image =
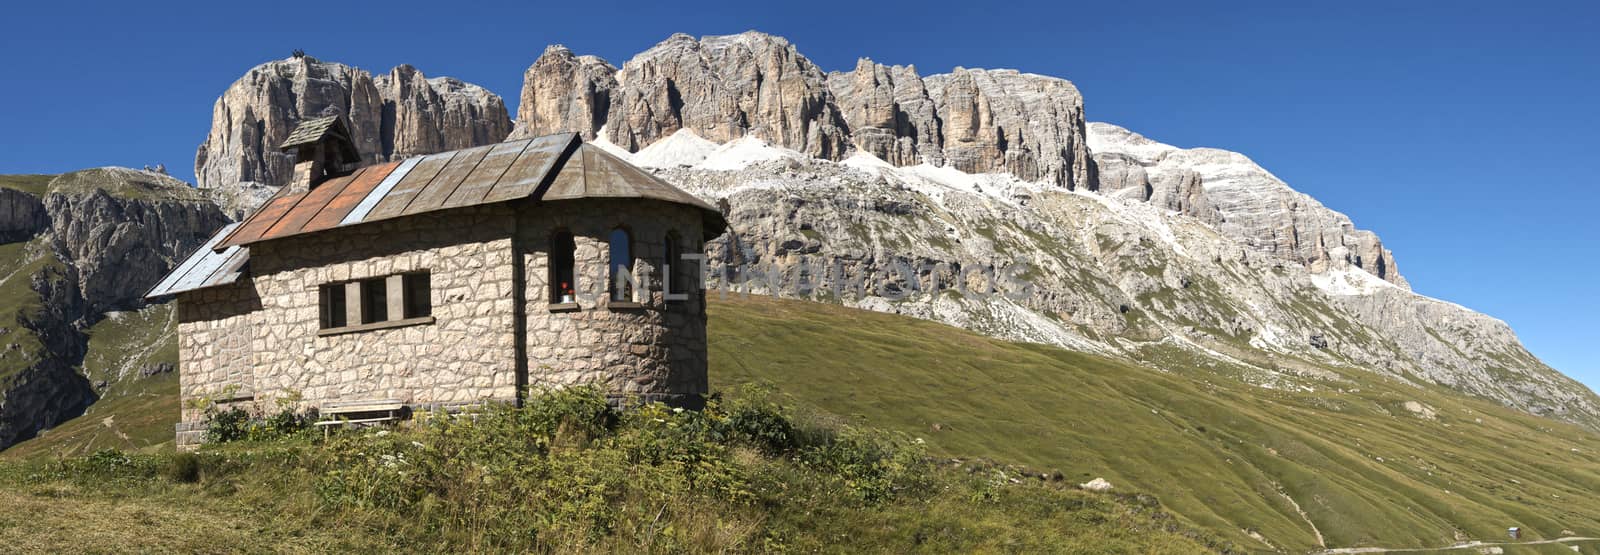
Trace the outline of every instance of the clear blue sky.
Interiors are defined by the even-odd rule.
[[[1176,146],[1212,146],[1244,152],[1288,182],[1380,234],[1417,290],[1508,320],[1535,354],[1593,387],[1600,385],[1600,296],[1595,291],[1600,185],[1595,163],[1600,141],[1600,8],[1585,3],[1347,2],[1309,9],[1288,1],[1201,7],[1187,3],[994,4],[973,0],[957,3],[693,2],[524,2],[477,6],[464,2],[358,4],[285,2],[96,5],[59,1],[8,4],[0,46],[0,173],[58,172],[92,166],[162,164],[191,181],[194,151],[206,133],[216,95],[251,66],[301,48],[315,56],[381,72],[400,63],[478,83],[502,95],[514,111],[523,70],[552,42],[619,63],[672,33],[723,34],[755,29],[788,37],[825,70],[849,70],[859,55],[936,74],[952,67],[1005,67],[1069,78],[1084,92],[1090,120],[1114,122]]]

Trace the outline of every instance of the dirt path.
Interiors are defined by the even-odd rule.
[[[1573,541],[1600,541],[1600,538],[1588,537],[1569,536],[1555,539],[1532,541],[1504,542],[1489,542],[1475,541],[1434,548],[1399,548],[1365,547],[1329,549],[1313,552],[1314,555],[1359,554],[1374,553],[1395,553],[1465,549],[1484,547],[1519,546],[1524,545],[1537,545],[1563,543]]]

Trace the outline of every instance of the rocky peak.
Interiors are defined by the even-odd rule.
[[[1137,185],[1140,175],[1147,175],[1160,205],[1198,217],[1214,225],[1219,231],[1263,253],[1307,266],[1314,274],[1353,266],[1391,283],[1407,287],[1391,253],[1373,232],[1357,229],[1348,216],[1328,208],[1310,196],[1296,191],[1243,154],[1214,148],[1182,149],[1158,142],[1112,124],[1096,122],[1088,125],[1088,146],[1094,153],[1101,189],[1114,190]]]
[[[381,158],[386,159],[399,159],[415,155],[446,151],[499,142],[511,132],[511,123],[502,99],[482,87],[448,77],[428,78],[420,71],[409,65],[402,65],[372,80],[382,99],[382,117],[379,136],[382,145]]]
[[[549,47],[526,73],[517,136],[530,136],[568,130],[595,137],[604,126],[605,140],[634,153],[684,128],[713,143],[726,143],[750,134],[769,143],[818,158],[842,161],[853,150],[869,153],[898,167],[928,163],[976,173],[1000,172],[1070,188],[1088,186],[1090,166],[1084,140],[1082,97],[1070,81],[1009,70],[957,69],[950,74],[921,77],[912,66],[886,66],[862,58],[852,71],[825,74],[786,39],[753,31],[734,35],[701,37],[675,34],[627,61],[619,71],[599,58],[576,56],[564,47]]]
[[[524,72],[525,86],[522,90],[514,138],[528,138],[566,131],[578,132],[586,140],[594,140],[606,122],[613,94],[617,87],[617,68],[596,56],[578,56],[564,46],[552,45]]]
[[[84,302],[86,318],[106,311],[134,308],[142,304],[141,296],[181,259],[228,221],[217,206],[188,184],[163,174],[108,166],[68,173],[53,179],[43,202],[49,217],[52,243],[60,258],[73,267]]]
[[[634,152],[680,129],[688,129],[702,137],[721,144],[748,135],[816,157],[834,159],[844,156],[848,142],[844,123],[830,97],[823,72],[786,40],[755,32],[696,40],[684,34],[676,34],[625,63],[616,78],[620,90],[613,94],[608,117],[608,141]],[[525,88],[559,87],[559,84],[525,83]]]
[[[943,164],[943,135],[934,101],[929,97],[927,87],[913,66],[886,66],[862,57],[854,70],[848,73],[833,72],[829,77],[829,86],[850,129],[853,146],[897,166],[916,165],[925,161],[935,165]]]
[[[196,153],[196,177],[201,188],[210,190],[235,216],[255,206],[292,177],[293,156],[276,149],[301,120],[337,114],[345,116],[357,148],[365,163],[498,142],[512,129],[510,120],[501,98],[480,87],[449,78],[428,79],[417,69],[403,65],[376,79],[364,70],[307,56],[267,62],[253,68],[227,88],[214,104],[212,128]]]

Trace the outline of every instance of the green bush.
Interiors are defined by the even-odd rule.
[[[205,441],[209,443],[223,443],[241,440],[246,437],[250,415],[243,408],[237,407],[226,409],[220,409],[212,408],[207,410],[206,419],[207,427],[204,434]]]
[[[380,431],[339,435],[319,450],[317,493],[332,506],[393,510],[424,515],[438,531],[471,530],[496,548],[521,550],[559,545],[590,545],[621,530],[643,527],[652,538],[675,532],[650,525],[669,511],[692,511],[695,502],[750,508],[758,499],[756,484],[785,479],[754,475],[768,469],[752,466],[735,450],[740,446],[820,471],[848,497],[872,505],[919,487],[930,469],[921,446],[905,438],[846,428],[829,434],[802,434],[779,406],[761,394],[738,398],[724,409],[714,403],[701,412],[650,404],[622,411],[611,408],[599,389],[574,388],[531,394],[522,407],[496,406],[471,414],[427,415],[413,432]],[[802,444],[806,436],[820,443]]]
[[[962,472],[934,467],[918,439],[841,424],[778,405],[767,392],[755,390],[695,412],[654,404],[619,411],[609,407],[600,391],[582,388],[535,394],[522,407],[494,406],[463,414],[423,414],[403,430],[365,429],[324,440],[313,434],[304,441],[209,445],[197,453],[130,454],[112,450],[12,469],[0,465],[0,485],[23,485],[45,495],[115,495],[203,512],[239,506],[218,512],[258,519],[258,532],[272,531],[282,543],[333,530],[335,542],[310,544],[312,550],[455,552],[723,552],[824,551],[844,545],[868,552],[1073,551],[1190,553],[1218,546],[1206,537],[1174,538],[1176,522],[1152,501],[1089,493],[1044,480],[1018,482],[996,468]],[[248,439],[294,427],[292,421],[225,416],[233,436]]]
[[[206,443],[224,443],[236,441],[267,441],[297,436],[307,431],[317,419],[315,413],[298,414],[291,408],[285,408],[276,413],[260,418],[255,417],[248,411],[241,407],[235,406],[227,409],[209,408],[206,414],[207,427],[204,436]]]
[[[174,453],[162,467],[162,475],[169,480],[179,483],[195,483],[200,480],[201,470],[201,462],[199,457],[193,453]]]

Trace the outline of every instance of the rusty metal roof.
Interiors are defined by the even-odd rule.
[[[213,249],[223,238],[234,231],[240,224],[228,224],[218,231],[146,294],[145,298],[153,298],[211,287],[235,282],[243,273],[249,254],[247,248],[235,246],[218,251]]]
[[[576,134],[566,133],[415,157],[402,161],[365,167],[350,175],[328,180],[305,193],[291,193],[284,187],[212,248],[217,250],[335,228],[446,209],[532,198],[547,201],[587,198],[645,198],[693,206],[703,210],[707,240],[722,232],[726,224],[717,208],[651,174],[581,140]]]

